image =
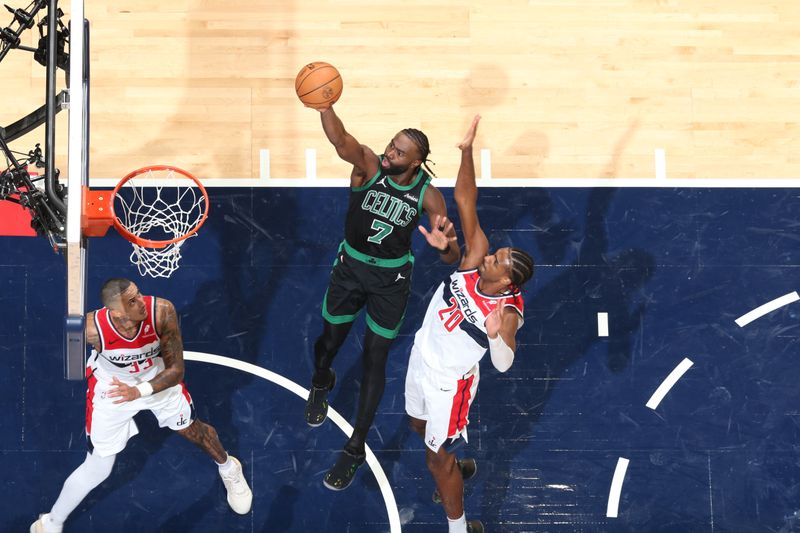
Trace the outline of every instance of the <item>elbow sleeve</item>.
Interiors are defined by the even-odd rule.
[[[506,372],[511,366],[514,359],[514,352],[505,342],[499,333],[496,338],[488,338],[489,342],[489,350],[493,366],[500,372]]]

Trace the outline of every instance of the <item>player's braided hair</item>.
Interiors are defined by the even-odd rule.
[[[420,152],[420,158],[422,161],[422,165],[426,172],[432,176],[436,176],[432,171],[427,163],[436,164],[428,160],[428,156],[430,153],[429,141],[426,135],[420,130],[412,128],[404,128],[401,132],[410,138],[417,146]]]
[[[132,283],[129,279],[123,278],[109,278],[103,285],[101,289],[101,301],[105,307],[109,307],[115,303],[116,303],[117,299]]]
[[[531,256],[523,250],[512,247],[509,254],[511,265],[511,271],[512,289],[519,289],[532,277],[534,266],[534,262]]]

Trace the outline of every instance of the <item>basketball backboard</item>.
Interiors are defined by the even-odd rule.
[[[84,332],[86,305],[87,262],[87,240],[82,231],[81,224],[84,191],[88,185],[89,149],[89,27],[84,15],[84,0],[71,0],[70,23],[70,69],[69,76],[70,96],[68,142],[68,187],[66,241],[67,289],[67,305],[65,323],[65,375],[67,379],[76,380],[83,379],[85,370],[86,345]]]

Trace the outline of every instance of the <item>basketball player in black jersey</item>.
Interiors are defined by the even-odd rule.
[[[410,290],[413,261],[411,237],[423,212],[427,213],[432,227],[442,229],[450,239],[440,251],[442,260],[450,265],[460,257],[454,230],[447,218],[445,201],[440,191],[430,184],[431,174],[425,163],[430,151],[427,137],[419,130],[408,128],[396,133],[380,156],[348,134],[332,107],[319,107],[323,130],[341,158],[352,165],[349,206],[345,223],[345,237],[340,246],[322,306],[323,332],[314,344],[315,370],[305,412],[305,419],[310,426],[317,427],[326,419],[328,407],[327,398],[337,379],[331,364],[360,310],[366,306],[366,330],[363,353],[363,375],[354,430],[335,464],[324,477],[324,485],[333,490],[343,490],[350,485],[357,469],[365,461],[365,441],[384,390],[386,365],[389,348],[402,323]]]

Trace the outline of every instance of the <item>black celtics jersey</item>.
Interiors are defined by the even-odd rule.
[[[383,169],[379,169],[378,173],[363,186],[351,188],[348,211],[345,226],[345,246],[349,254],[367,263],[381,264],[383,260],[389,260],[410,257],[411,238],[422,212],[423,197],[431,180],[430,176],[420,169],[409,185],[403,186],[396,184],[389,175],[383,174]]]

